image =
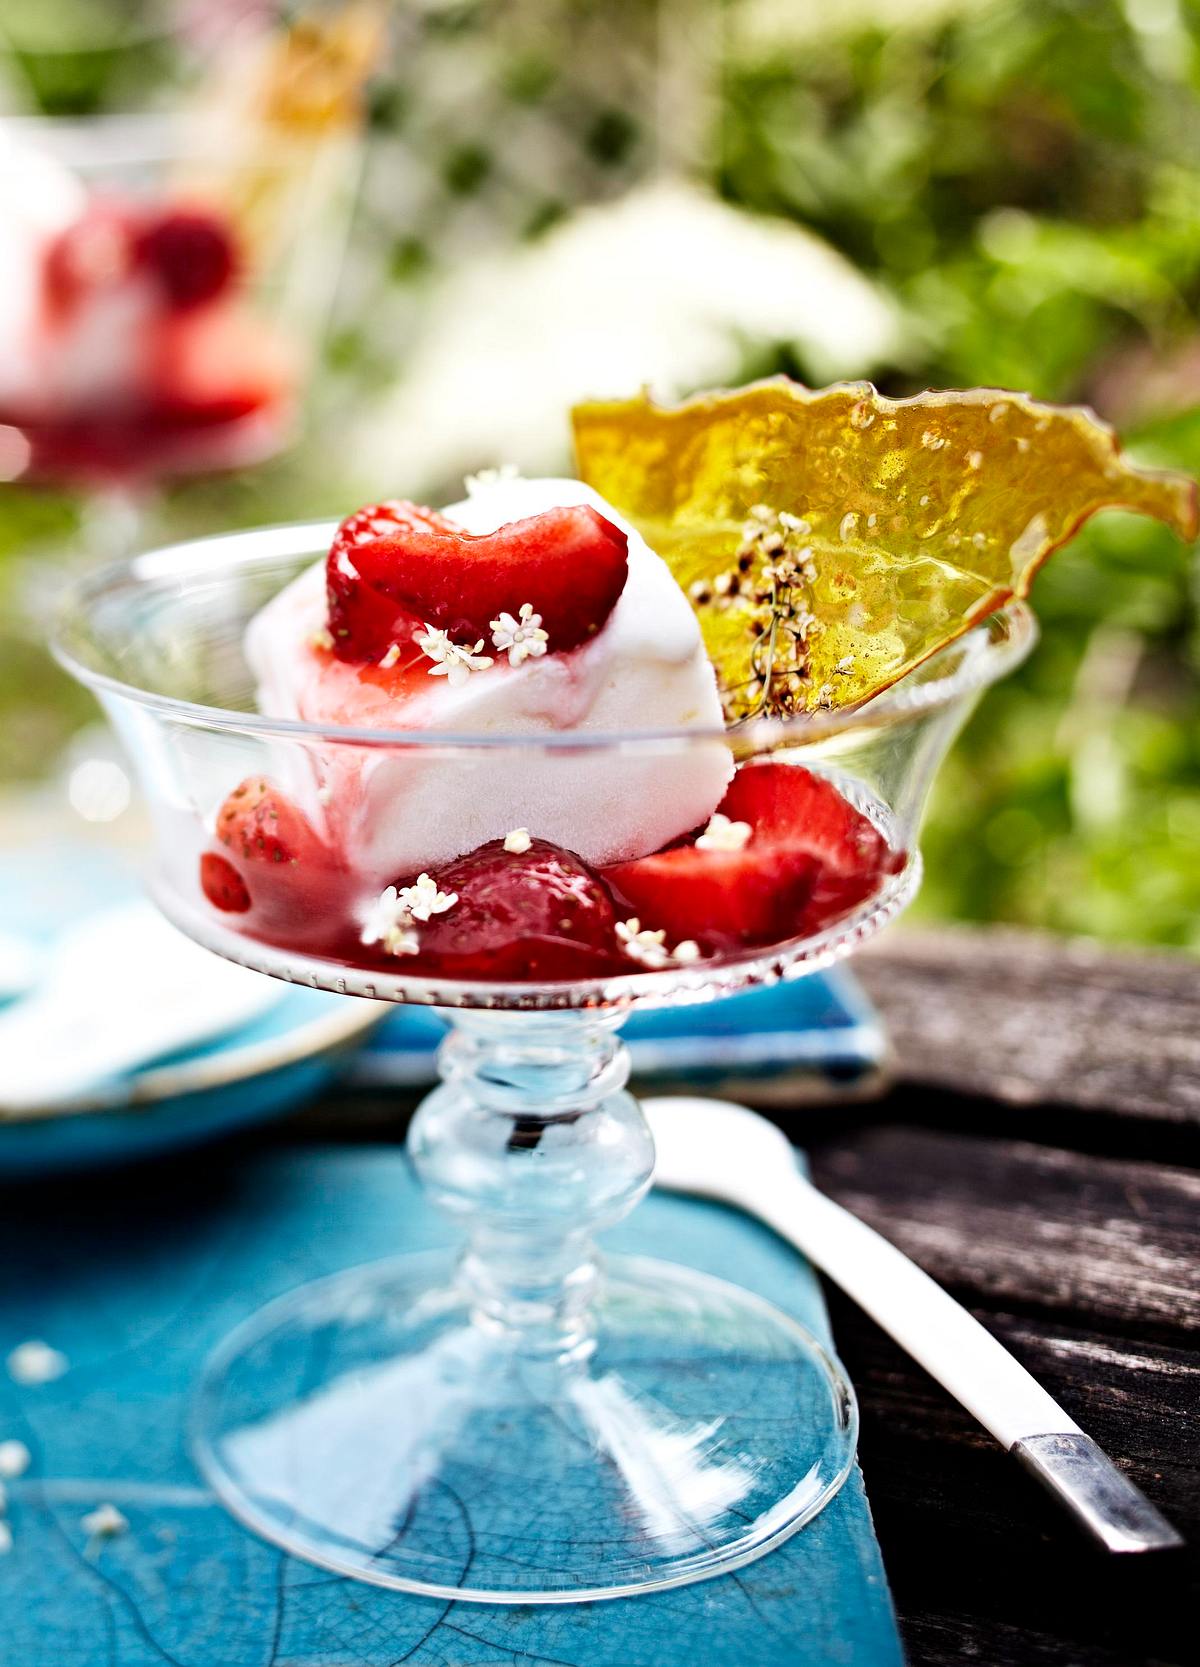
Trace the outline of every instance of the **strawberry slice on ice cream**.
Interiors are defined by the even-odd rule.
[[[590,505],[559,506],[484,534],[467,534],[431,511],[409,504],[388,504],[360,512],[339,530],[327,563],[331,632],[339,659],[375,659],[399,635],[427,624],[443,631],[456,643],[490,642],[493,621],[504,613],[516,617],[527,603],[540,617],[550,653],[571,650],[591,640],[606,622],[624,588],[628,574],[627,536]]]
[[[326,589],[329,630],[337,657],[354,661],[381,658],[393,644],[410,636],[417,623],[411,611],[361,575],[360,552],[385,537],[417,537],[436,532],[455,533],[455,525],[433,510],[402,500],[390,500],[361,509],[341,522],[326,560]]]

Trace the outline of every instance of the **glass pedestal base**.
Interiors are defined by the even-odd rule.
[[[567,1350],[542,1355],[476,1303],[448,1255],[408,1257],[349,1271],[303,1288],[271,1304],[236,1330],[210,1360],[197,1402],[195,1444],[201,1467],[223,1502],[249,1527],[303,1559],[374,1584],[443,1598],[487,1602],[558,1602],[613,1597],[712,1577],[751,1562],[811,1520],[836,1495],[854,1461],[856,1414],[852,1391],[837,1365],[798,1324],[749,1292],[671,1264],[614,1257],[597,1283],[587,1327]]]

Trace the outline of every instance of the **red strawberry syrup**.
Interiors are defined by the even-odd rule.
[[[650,971],[763,954],[798,938],[812,938],[879,896],[905,865],[905,856],[827,779],[795,765],[756,761],[739,767],[720,813],[750,833],[727,835],[725,843],[697,845],[702,829],[648,857],[596,872],[575,854],[538,839],[491,842],[430,872],[428,890],[455,902],[399,920],[393,941],[364,942],[382,889],[355,876],[279,791],[258,777],[239,784],[218,815],[212,845],[202,857],[199,882],[212,916],[225,926],[281,949],[368,973],[480,982],[540,984]],[[414,885],[418,875],[395,875],[397,890]]]

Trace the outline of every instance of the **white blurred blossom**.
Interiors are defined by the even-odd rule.
[[[662,181],[639,188],[615,203],[586,209],[536,243],[463,265],[443,285],[406,360],[403,380],[368,416],[348,454],[361,458],[364,484],[392,477],[400,455],[412,492],[444,482],[499,454],[516,459],[526,473],[561,468],[568,447],[567,409],[580,398],[630,396],[647,383],[660,398],[737,379],[748,350],[768,344],[791,344],[819,381],[868,373],[900,346],[900,319],[892,303],[826,242],[790,222],[748,214],[683,183]]]

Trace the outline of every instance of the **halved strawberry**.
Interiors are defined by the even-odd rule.
[[[687,845],[603,870],[603,876],[615,893],[624,916],[637,916],[644,928],[665,931],[668,950],[681,940],[693,940],[712,950],[781,940],[794,934],[790,923],[806,908],[818,877],[820,863],[806,852],[781,853],[765,848],[748,846],[739,851],[711,851]]]
[[[779,849],[808,851],[820,859],[820,869],[804,921],[804,930],[815,930],[866,899],[886,875],[903,867],[904,853],[893,851],[875,826],[844,797],[828,779],[798,766],[765,761],[747,764],[737,771],[720,809],[729,819],[749,822],[754,830],[753,839]]]
[[[407,525],[359,544],[348,561],[331,554],[329,567],[352,572],[370,591],[396,604],[410,620],[440,627],[456,642],[489,641],[492,619],[506,612],[515,616],[527,602],[541,618],[551,652],[567,651],[588,641],[605,623],[624,587],[628,572],[627,536],[588,505],[556,508],[479,536],[430,523],[431,512],[421,511],[420,525]],[[331,626],[341,658],[372,659],[381,650],[382,609],[372,606],[370,628],[341,639],[331,618]]]
[[[736,850],[705,849],[690,843],[602,871],[618,898],[650,930],[665,929],[668,944],[687,937],[713,950],[765,944],[816,931],[870,895],[902,862],[866,817],[852,807],[828,780],[798,766],[754,762],[740,767],[718,810],[731,821],[750,824],[748,842]]]
[[[580,977],[601,972],[614,963],[616,948],[613,902],[606,888],[578,855],[536,838],[524,853],[507,852],[501,840],[492,841],[440,869],[435,877],[442,892],[458,894],[455,905],[418,926],[421,961],[447,977],[501,980],[550,980]]]
[[[216,907],[253,914],[253,924],[294,930],[317,924],[329,911],[342,883],[343,867],[297,806],[263,777],[248,777],[229,795],[216,816],[215,833],[226,854],[207,853],[201,859],[201,885]],[[226,870],[240,883],[247,900],[237,908],[229,901],[218,901],[218,896],[236,899],[239,895]]]
[[[219,854],[207,852],[200,857],[200,883],[205,896],[212,905],[223,912],[244,913],[251,909],[251,897],[245,882],[231,862]]]
[[[454,533],[459,530],[437,512],[407,501],[391,500],[362,508],[339,525],[326,562],[328,625],[339,659],[358,661],[380,659],[395,642],[405,643],[422,622],[361,576],[358,564],[359,551],[386,536],[405,534],[416,537],[435,532]]]
[[[294,864],[300,861],[328,860],[327,848],[299,809],[264,777],[253,776],[246,779],[226,798],[217,815],[215,827],[218,840],[243,860],[257,863]]]

